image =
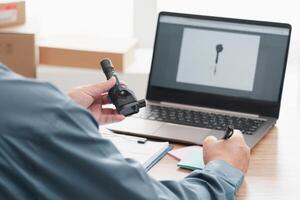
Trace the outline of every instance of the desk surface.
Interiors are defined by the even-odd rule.
[[[291,199],[299,199],[300,171],[300,132],[298,127],[300,126],[300,102],[299,93],[300,89],[299,84],[299,71],[295,69],[295,71],[290,71],[286,76],[286,83],[284,87],[280,117],[276,125],[251,152],[250,166],[245,178],[245,180],[237,195],[237,200],[252,199],[270,199],[274,200]],[[180,179],[186,176],[190,171],[179,169],[176,165],[177,161],[169,155],[167,155],[155,166],[149,172],[153,177],[159,180],[168,179]],[[183,147],[183,145],[173,144],[175,148]]]

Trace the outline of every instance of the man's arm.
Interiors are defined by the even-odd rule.
[[[153,179],[145,172],[141,165],[132,160],[123,158],[111,142],[99,136],[97,124],[89,113],[70,101],[66,101],[59,109],[55,111],[57,116],[53,128],[51,136],[47,141],[49,141],[49,147],[45,153],[48,153],[50,148],[52,154],[60,155],[55,162],[57,173],[57,177],[63,182],[62,185],[68,185],[69,191],[62,187],[63,191],[52,191],[55,194],[65,195],[66,198],[71,196],[94,199],[177,199],[185,200],[200,199],[233,199],[236,191],[240,185],[243,177],[241,172],[223,161],[212,161],[202,170],[196,171],[186,178],[180,181],[164,181],[160,182]],[[47,182],[54,173],[52,171],[49,177],[45,176],[43,182]]]
[[[204,170],[196,171],[181,181],[157,181],[151,178],[137,162],[123,157],[117,150],[111,142],[101,137],[98,132],[98,123],[89,111],[81,107],[50,85],[12,76],[6,71],[0,85],[0,89],[5,95],[0,98],[1,118],[0,124],[1,128],[1,141],[0,164],[6,173],[2,173],[3,180],[7,180],[5,184],[0,181],[2,194],[8,194],[25,197],[29,196],[41,199],[170,199],[190,199],[232,199],[242,180],[243,176],[241,172],[223,161],[212,161],[208,163]],[[8,162],[10,167],[4,169]]]
[[[52,163],[50,167],[48,162],[40,161],[39,166],[40,174],[43,174],[41,182],[48,188],[54,189],[47,194],[55,194],[63,198],[68,198],[111,199],[172,199],[176,200],[211,199],[234,199],[235,192],[239,187],[243,177],[242,172],[232,167],[223,161],[212,161],[208,163],[204,170],[200,170],[196,171],[181,181],[164,181],[160,182],[153,179],[145,172],[141,165],[132,160],[123,158],[111,142],[99,136],[96,123],[92,119],[89,113],[79,108],[71,102],[66,102],[62,109],[56,110],[57,120],[51,130],[51,134],[44,139],[48,147],[43,146],[40,150],[40,156],[47,158],[51,157]],[[61,185],[61,187],[53,187],[53,185]]]

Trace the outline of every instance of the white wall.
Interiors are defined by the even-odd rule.
[[[144,7],[140,0],[78,0],[74,1],[66,0],[26,0],[27,10],[28,16],[39,20],[41,28],[40,35],[55,35],[59,34],[68,35],[89,35],[103,37],[133,37],[139,34],[138,29],[149,30],[144,27],[152,26],[148,19],[153,19],[156,23],[155,19],[158,12],[163,10],[198,14],[261,20],[266,20],[291,23],[293,27],[291,44],[289,62],[296,62],[300,63],[300,9],[297,5],[298,1],[294,0],[214,0],[143,0],[144,2],[149,1],[144,6],[146,10],[150,1],[158,3],[153,3],[157,8],[157,12],[152,15],[151,12],[144,12],[148,16],[139,15],[141,16],[137,23],[133,20],[134,14],[134,3],[139,2],[139,7]],[[134,23],[139,24],[140,27],[134,27]],[[140,22],[148,20],[145,24]]]
[[[155,31],[156,27],[157,15],[157,1],[155,0],[134,0],[134,15],[133,17],[134,37],[138,38],[138,43],[139,47],[146,48],[151,48],[153,47]]]
[[[75,35],[93,35],[109,37],[132,37],[133,33],[133,0],[77,0],[73,1],[67,0],[26,0],[27,17],[38,19],[40,23],[40,35],[59,35],[61,34],[66,35],[72,34]]]

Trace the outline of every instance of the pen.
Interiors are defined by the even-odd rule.
[[[222,139],[227,140],[228,139],[233,135],[234,131],[234,127],[231,125],[227,126],[227,127],[225,131],[224,135]]]
[[[108,136],[105,138],[112,140],[114,138],[121,138],[125,140],[130,141],[136,142],[140,144],[145,144],[147,142],[147,138],[132,136],[125,135],[113,133],[111,132],[104,132],[103,130],[102,134]]]

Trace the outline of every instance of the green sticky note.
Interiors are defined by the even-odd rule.
[[[191,170],[199,169],[203,169],[205,165],[204,163],[202,154],[197,153],[195,154],[190,154],[184,157],[181,161],[177,163],[177,167],[178,165],[179,167]]]

